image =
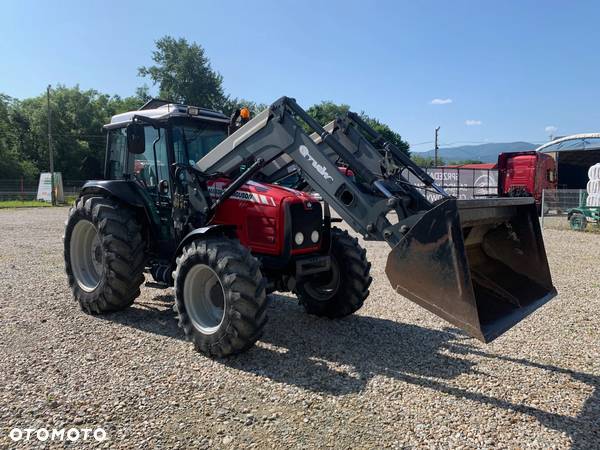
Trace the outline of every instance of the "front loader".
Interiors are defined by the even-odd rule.
[[[199,170],[228,172],[244,161],[259,157],[268,162],[262,170],[265,180],[274,181],[296,170],[300,171],[304,180],[357,232],[367,240],[385,240],[392,248],[386,264],[386,273],[394,290],[485,342],[491,341],[556,295],[551,278],[534,203],[529,199],[455,200],[434,184],[434,180],[391,143],[387,142],[356,114],[351,112],[323,128],[291,99],[283,97],[197,163]],[[442,196],[441,200],[432,204],[401,174],[406,168],[422,181],[425,187]],[[354,180],[345,176],[338,170],[341,163],[355,174]],[[314,133],[310,137],[303,131],[302,122]]]
[[[370,265],[357,239],[332,225],[329,204],[363,239],[386,241],[392,248],[385,271],[395,291],[485,342],[491,341],[555,295],[533,202],[530,198],[459,201],[447,195],[427,174],[352,112],[323,128],[292,99],[284,96],[254,118],[237,114],[229,120],[218,112],[153,100],[138,111],[115,116],[109,125],[105,179],[87,182],[68,218],[65,234],[65,265],[72,291],[84,310],[93,314],[114,311],[131,305],[140,292],[144,269],[154,280],[154,286],[175,288],[175,308],[181,328],[199,351],[212,356],[225,356],[249,349],[260,336],[266,322],[266,293],[273,291],[292,291],[309,313],[337,319],[359,310],[369,293]],[[321,204],[310,194],[276,185],[289,174],[295,174],[324,200]],[[424,185],[418,189],[401,174],[409,169]],[[422,193],[423,188],[435,191],[442,199],[431,204]]]

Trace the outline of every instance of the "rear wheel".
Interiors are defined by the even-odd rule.
[[[366,258],[366,250],[359,245],[358,239],[351,237],[348,233],[337,228],[332,228],[331,233],[332,244],[331,261],[331,269],[325,272],[298,283],[295,291],[300,302],[308,313],[331,318],[339,318],[352,314],[361,308],[369,293],[368,289],[372,281],[370,274],[370,264]]]
[[[571,229],[575,230],[576,231],[584,231],[587,226],[587,220],[584,214],[575,212],[570,216],[569,221]]]
[[[177,260],[177,267],[173,274],[175,290],[175,310],[178,315],[179,325],[198,351],[210,356],[222,357],[242,352],[251,347],[260,337],[267,320],[266,311],[267,302],[265,289],[266,283],[261,273],[258,260],[252,256],[248,250],[237,241],[223,237],[195,241],[186,246]]]
[[[139,288],[144,279],[143,272],[145,262],[144,243],[141,234],[141,228],[133,212],[125,206],[110,198],[99,196],[83,196],[77,200],[76,204],[70,211],[66,224],[64,240],[64,253],[65,267],[69,284],[77,301],[83,310],[89,313],[100,313],[119,310],[129,307],[140,293]]]

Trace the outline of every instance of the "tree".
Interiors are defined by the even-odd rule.
[[[322,125],[325,125],[333,120],[337,117],[342,117],[350,110],[350,106],[346,104],[336,104],[330,101],[322,101],[321,103],[313,105],[307,109],[307,113]]]
[[[459,165],[476,164],[480,164],[484,163],[480,160],[472,159],[467,159],[463,160],[452,160],[447,162],[447,165]]]
[[[59,85],[51,90],[51,109],[53,128],[53,139],[55,158],[55,170],[62,172],[64,179],[90,179],[100,177],[103,168],[105,145],[105,136],[101,127],[110,121],[112,115],[137,109],[147,101],[149,97],[147,85],[138,89],[135,95],[124,98],[102,94],[94,90],[82,90],[77,86],[70,88]],[[47,113],[46,96],[45,92],[38,96],[18,101],[0,93],[0,178],[9,179],[24,178],[35,179],[41,171],[49,170],[47,131]]]
[[[350,106],[346,104],[336,104],[330,101],[324,101],[319,104],[316,104],[307,109],[308,114],[310,115],[322,125],[329,123],[337,117],[343,116],[350,110]],[[400,134],[392,130],[388,125],[381,122],[377,119],[369,116],[364,112],[359,113],[363,120],[369,124],[374,130],[383,136],[386,141],[394,145],[408,155],[409,153],[409,146],[407,142],[402,139]]]
[[[31,170],[31,164],[27,161],[21,159],[19,153],[19,143],[21,135],[14,125],[14,109],[16,104],[16,100],[4,94],[0,94],[0,179],[4,179],[17,178],[21,176],[24,170]]]
[[[117,95],[110,98],[107,107],[108,111],[112,117],[112,115],[135,110],[139,109],[143,105],[152,98],[149,93],[149,89],[147,85],[145,85],[136,89],[136,95],[123,98]]]
[[[412,153],[411,155],[411,159],[420,167],[434,167],[434,158],[430,156],[428,156],[424,157],[419,155],[419,153]],[[438,157],[438,161],[440,165],[444,164],[442,160]]]
[[[148,67],[143,66],[138,69],[138,75],[145,77],[150,77],[154,84],[159,84],[159,97],[170,101],[216,109],[222,109],[226,106],[229,99],[224,93],[222,86],[222,76],[217,72],[213,70],[202,46],[195,43],[190,43],[184,38],[175,39],[169,36],[165,36],[156,41],[156,49],[153,53],[152,59],[156,64]]]

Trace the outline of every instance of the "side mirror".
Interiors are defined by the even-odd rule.
[[[145,127],[138,123],[132,123],[127,126],[127,147],[129,152],[135,154],[143,154],[145,151]]]

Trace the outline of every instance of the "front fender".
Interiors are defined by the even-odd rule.
[[[180,242],[174,255],[172,263],[175,264],[176,257],[180,255],[185,245],[197,239],[209,236],[225,235],[226,237],[235,238],[236,236],[235,229],[236,229],[235,225],[216,224],[214,225],[210,225],[203,227],[197,228],[187,234]]]

